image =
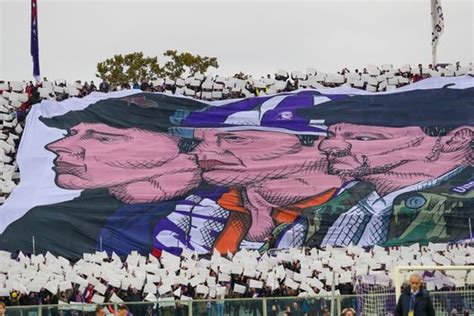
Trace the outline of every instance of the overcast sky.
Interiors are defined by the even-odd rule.
[[[53,79],[95,79],[96,64],[114,54],[141,51],[150,56],[160,56],[166,49],[175,49],[219,58],[220,68],[211,72],[228,76],[240,71],[258,76],[274,72],[279,69],[304,71],[308,66],[322,71],[333,72],[345,67],[351,69],[360,68],[368,64],[429,64],[431,59],[431,33],[430,0],[385,0],[265,1],[126,1],[38,0],[41,75]],[[29,52],[30,34],[30,0],[0,0],[0,80],[32,80],[32,64]],[[441,37],[438,52],[438,62],[460,62],[464,64],[474,61],[474,0],[442,0],[445,19],[445,32]]]

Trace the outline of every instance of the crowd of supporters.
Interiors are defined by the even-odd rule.
[[[429,265],[474,264],[474,254],[470,244],[440,245],[424,247],[418,246],[364,249],[357,247],[297,250],[297,249],[261,254],[255,251],[244,250],[224,256],[217,253],[200,257],[187,250],[179,258],[164,252],[160,258],[132,253],[126,258],[120,258],[114,254],[110,256],[102,252],[86,254],[80,260],[73,262],[50,254],[44,255],[2,254],[2,264],[0,268],[0,278],[10,291],[1,291],[0,298],[8,306],[22,306],[60,304],[75,304],[77,315],[81,315],[79,304],[104,304],[127,305],[132,315],[187,315],[188,300],[193,300],[193,315],[261,315],[263,302],[255,298],[272,297],[266,301],[268,315],[329,315],[329,295],[333,292],[343,295],[366,294],[371,287],[385,287],[389,293],[394,290],[390,273],[391,267],[404,262]],[[429,290],[448,291],[457,287],[466,290],[472,289],[474,278],[466,271],[424,272],[424,279]],[[361,311],[364,306],[354,298],[342,299],[342,307]],[[36,274],[30,284],[23,285],[6,281],[20,275],[24,276],[32,273]],[[463,310],[464,304],[461,298],[453,294],[445,308]],[[386,306],[394,305],[394,296],[387,296]],[[224,298],[248,299],[234,304]],[[151,304],[128,304],[133,302],[148,302]],[[39,286],[37,279],[46,280]],[[63,281],[54,283],[53,278]],[[57,315],[55,310],[50,311],[53,315]]]
[[[95,91],[104,92],[131,89],[187,96],[208,101],[257,96],[282,92],[289,92],[305,88],[323,88],[344,86],[375,92],[388,91],[429,77],[446,76],[474,75],[474,65],[463,67],[457,63],[453,65],[445,65],[436,67],[419,65],[415,67],[405,66],[395,69],[390,64],[379,67],[371,66],[358,70],[351,71],[344,69],[336,74],[328,74],[309,69],[305,73],[297,71],[291,72],[279,71],[273,76],[269,75],[259,79],[247,78],[240,74],[229,78],[219,77],[207,77],[200,74],[174,80],[168,78],[123,84],[119,86],[112,86],[104,80],[96,85],[93,81],[89,82],[57,80],[52,82],[45,77],[41,83],[0,81],[0,119],[1,123],[0,142],[0,205],[19,182],[20,177],[16,161],[16,154],[27,114],[33,105],[44,100],[54,100],[59,101],[72,97],[83,97]],[[219,271],[208,266],[208,274],[220,287],[225,288],[225,294],[198,291],[198,286],[178,284],[171,287],[171,291],[150,293],[140,286],[116,287],[111,285],[104,279],[98,280],[106,286],[106,291],[100,294],[104,299],[104,303],[112,302],[120,304],[130,302],[153,301],[157,298],[167,297],[183,300],[183,296],[195,299],[215,299],[212,303],[194,304],[195,313],[199,315],[213,315],[232,314],[237,316],[244,311],[255,316],[260,314],[258,307],[262,303],[249,301],[243,305],[231,304],[218,299],[226,298],[287,297],[294,297],[311,291],[287,284],[286,277],[277,278],[277,287],[264,285],[260,288],[250,287],[250,280],[261,280],[247,275],[243,272],[230,274],[230,281],[219,282]],[[76,302],[81,303],[90,303],[97,292],[95,285],[88,284],[84,289],[80,284],[72,284],[70,289],[51,291],[45,288],[35,292],[14,289],[0,299],[8,306],[41,305]],[[284,313],[290,315],[328,315],[328,301],[311,298],[301,298],[296,303],[283,300],[276,302],[269,302],[268,309],[270,316]],[[167,304],[132,305],[127,308],[135,315],[154,315],[158,313],[167,314]],[[335,288],[341,294],[357,294],[356,274],[351,273],[351,282],[339,282]],[[301,274],[301,260],[279,261],[279,266],[291,273]],[[322,287],[310,287],[315,294],[323,294],[332,290],[328,277],[321,279]],[[181,315],[187,314],[187,304],[176,302],[171,313]],[[374,271],[381,272],[377,275],[388,275],[388,268],[381,263]],[[312,270],[310,277],[318,279],[321,271]],[[245,287],[243,294],[235,291],[236,284]],[[181,262],[199,259],[181,257]],[[128,270],[128,261],[123,261],[122,268]],[[353,272],[350,267],[342,267],[345,272]],[[211,281],[207,280],[202,285],[208,288]],[[322,267],[331,271],[330,263]],[[21,261],[19,256],[13,256],[14,260]],[[111,262],[112,258],[106,258],[103,262]],[[347,307],[353,307],[355,302],[350,302]],[[355,260],[355,254],[346,253]],[[152,263],[149,257],[145,264]],[[56,310],[49,313],[55,316]],[[158,260],[158,265],[164,264]]]
[[[171,79],[167,78],[124,83],[119,86],[111,86],[106,80],[99,83],[78,80],[71,82],[61,79],[50,81],[45,77],[41,83],[0,81],[0,94],[5,91],[13,93],[2,96],[22,115],[26,113],[30,105],[38,102],[43,99],[51,99],[60,101],[70,97],[83,97],[95,91],[106,92],[128,89],[140,89],[144,91],[183,95],[204,100],[220,100],[294,91],[299,89],[310,88],[327,88],[345,86],[375,92],[389,91],[430,77],[474,75],[474,63],[464,67],[457,62],[456,64],[430,65],[426,67],[421,64],[415,66],[405,65],[396,69],[391,65],[374,66],[370,65],[360,70],[356,69],[352,71],[346,68],[336,73],[325,73],[312,69],[308,69],[304,72],[298,71],[288,72],[284,70],[277,71],[273,76],[269,74],[265,77],[256,79],[240,73],[231,77],[209,76],[198,74],[184,78]]]

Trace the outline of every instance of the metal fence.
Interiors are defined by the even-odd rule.
[[[235,316],[277,316],[284,315],[287,310],[292,315],[327,316],[340,315],[345,308],[353,308],[360,315],[368,316],[393,315],[395,308],[395,294],[386,293],[382,294],[350,295],[341,295],[322,297],[285,297],[253,298],[210,300],[192,300],[180,301],[163,298],[155,302],[125,302],[133,316],[149,315],[158,316],[194,316],[222,316],[226,315]],[[467,290],[463,291],[437,292],[430,293],[436,312],[436,316],[467,315],[474,315],[474,290]],[[7,315],[32,316],[90,316],[95,315],[96,304],[84,304],[73,303],[69,304],[7,307]],[[102,304],[106,307],[110,305],[112,310],[116,310],[119,304]]]

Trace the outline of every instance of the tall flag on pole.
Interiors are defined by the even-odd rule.
[[[433,65],[436,65],[437,49],[438,42],[440,37],[444,30],[444,18],[442,9],[441,4],[441,0],[431,0],[431,6],[432,28],[432,61]]]
[[[37,0],[31,0],[31,40],[30,47],[33,64],[33,75],[37,82],[40,80],[40,73],[39,56],[39,52],[38,29],[38,25],[37,4]]]

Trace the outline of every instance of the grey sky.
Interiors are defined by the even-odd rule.
[[[351,69],[360,68],[368,64],[381,64],[390,63],[398,66],[404,64],[431,63],[431,35],[430,0],[382,0],[362,1],[356,0],[334,1],[228,1],[124,1],[38,0],[41,75],[53,79],[95,79],[96,63],[115,54],[141,51],[150,56],[160,56],[168,48],[217,57],[220,63],[219,70],[211,70],[215,74],[230,75],[241,70],[256,76],[272,73],[279,69],[302,70],[312,67],[322,71],[336,71],[346,66]],[[0,80],[31,80],[32,62],[29,54],[30,0],[0,0]],[[460,62],[464,64],[474,61],[474,0],[442,0],[446,27],[438,49],[438,62]]]

